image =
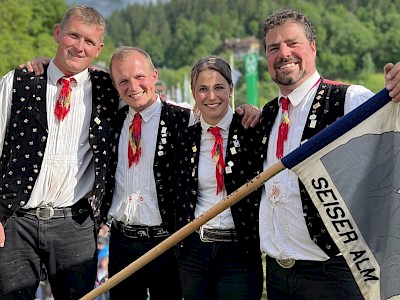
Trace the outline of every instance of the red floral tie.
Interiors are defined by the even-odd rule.
[[[128,155],[128,160],[129,168],[131,167],[133,163],[137,164],[141,155],[142,151],[141,127],[142,122],[142,118],[140,114],[136,113],[132,122],[129,128],[129,132]]]
[[[279,127],[277,143],[277,148],[276,155],[279,160],[283,157],[284,149],[284,143],[287,139],[288,135],[289,125],[290,125],[288,113],[289,105],[290,102],[288,98],[283,98],[283,97],[279,100],[281,101],[282,113],[281,122]]]
[[[214,136],[215,138],[215,142],[212,150],[211,153],[212,158],[215,160],[216,164],[216,173],[217,189],[216,194],[218,195],[223,189],[224,180],[223,179],[223,171],[225,167],[223,156],[224,151],[223,150],[223,142],[219,127],[210,127],[209,130]]]
[[[71,98],[72,90],[70,83],[75,81],[76,80],[72,77],[63,77],[58,80],[58,84],[62,85],[61,86],[61,89],[59,93],[55,108],[55,114],[58,120],[61,121],[64,119],[70,110],[70,102]]]

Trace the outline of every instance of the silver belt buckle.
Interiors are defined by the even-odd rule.
[[[137,234],[141,237],[145,237],[150,238],[150,228],[148,225],[147,227],[139,229],[137,232]]]
[[[46,207],[39,208],[41,207],[36,208],[36,217],[40,220],[50,220],[54,215],[54,211],[53,207],[49,206],[46,206]],[[41,211],[46,211],[48,210],[49,212],[49,216],[43,216],[41,215]]]
[[[204,225],[200,226],[199,230],[200,240],[203,242],[211,242],[209,243],[214,242],[208,238],[209,237],[204,236],[204,226],[202,226]]]
[[[288,268],[292,268],[295,264],[295,259],[280,259],[276,258],[277,263],[283,268],[288,269]]]

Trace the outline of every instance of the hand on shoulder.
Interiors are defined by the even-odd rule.
[[[393,101],[398,102],[400,101],[400,62],[395,63],[397,64],[389,63],[384,66],[385,82],[385,86],[386,88],[389,92],[389,94]]]

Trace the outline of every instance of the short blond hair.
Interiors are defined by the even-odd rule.
[[[115,60],[119,60],[121,61],[125,60],[128,56],[134,53],[138,53],[142,55],[146,60],[148,64],[150,70],[153,71],[155,70],[154,63],[153,65],[152,59],[148,52],[138,47],[127,46],[124,46],[117,48],[114,52],[111,58],[109,69],[109,73],[113,81],[113,78],[112,65]]]
[[[85,23],[95,26],[99,27],[102,31],[101,41],[103,41],[106,33],[106,23],[104,18],[95,8],[88,6],[74,6],[67,10],[62,19],[60,23],[61,28],[64,28],[72,18],[77,17],[81,19]]]

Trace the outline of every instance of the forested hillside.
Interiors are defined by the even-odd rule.
[[[99,59],[108,63],[111,54],[115,47],[123,45],[134,45],[146,49],[152,56],[164,80],[170,85],[187,73],[193,63],[201,57],[210,54],[218,54],[228,59],[229,53],[220,51],[222,44],[229,39],[252,36],[260,38],[261,23],[272,11],[285,7],[300,9],[313,21],[317,36],[317,65],[319,70],[325,77],[345,80],[364,79],[371,84],[371,74],[381,72],[384,64],[390,61],[400,61],[400,0],[385,0],[377,1],[355,0],[306,1],[240,0],[172,0],[147,5],[134,4],[114,12],[107,18],[108,26],[108,34],[105,47]],[[60,19],[67,6],[63,0],[3,0],[0,9],[0,71],[1,75],[27,59],[37,56],[53,56],[55,47],[52,37],[53,26]],[[261,83],[259,96],[268,98],[271,87],[265,65],[265,59],[261,59],[259,69]],[[383,81],[379,81],[375,86],[366,85],[374,90],[381,87]],[[235,61],[235,67],[241,69],[244,64],[240,61]],[[240,96],[243,86],[238,86],[237,90]],[[260,54],[264,56],[263,49]]]
[[[379,71],[385,61],[399,59],[400,43],[400,1],[367,1],[363,0],[341,1],[301,1],[245,0],[172,0],[166,3],[146,6],[132,5],[123,10],[112,14],[109,19],[109,34],[116,45],[137,45],[146,49],[151,53],[156,64],[176,68],[191,64],[201,56],[218,51],[225,39],[246,37],[252,35],[260,38],[260,26],[267,16],[276,9],[288,6],[299,9],[308,15],[315,27],[318,39],[319,65],[328,76],[339,76],[360,71],[366,68],[371,71],[371,62]]]

